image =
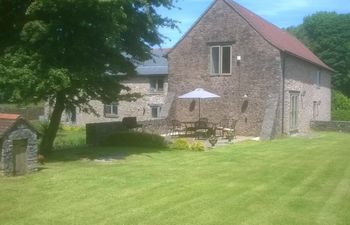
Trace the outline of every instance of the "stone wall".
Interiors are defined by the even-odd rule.
[[[237,134],[259,136],[265,119],[272,119],[265,116],[268,107],[276,107],[267,101],[269,95],[279,95],[281,91],[281,83],[282,73],[280,51],[271,45],[264,39],[237,13],[223,1],[217,1],[175,47],[168,55],[169,67],[169,91],[174,92],[176,97],[200,87],[221,96],[221,98],[205,100],[201,101],[201,116],[206,117],[213,122],[218,122],[222,119],[227,118],[238,119],[237,128]],[[210,75],[210,43],[232,43],[232,74],[216,76]],[[172,108],[172,117],[182,121],[193,121],[198,119],[198,101],[180,99],[176,99]],[[236,57],[241,55],[241,62],[237,62]],[[278,104],[277,109],[272,111],[280,112]],[[279,125],[273,122],[273,126]],[[270,130],[279,130],[275,128]]]
[[[316,131],[329,131],[346,132],[350,132],[350,121],[311,121],[311,129],[315,130]]]
[[[90,101],[90,104],[96,111],[98,115],[77,110],[76,122],[72,123],[67,113],[62,116],[62,122],[66,124],[71,124],[83,126],[88,123],[97,123],[110,122],[121,121],[125,117],[137,117],[137,120],[144,121],[153,119],[151,112],[151,106],[156,105],[163,107],[167,100],[168,86],[168,81],[167,76],[158,76],[164,79],[164,90],[159,92],[155,92],[151,91],[150,86],[150,80],[158,77],[156,76],[137,76],[128,80],[124,82],[125,85],[131,88],[132,92],[140,93],[143,96],[134,102],[129,102],[123,101],[119,102],[118,107],[118,115],[114,116],[104,116],[104,105],[102,102],[94,100]],[[46,115],[50,114],[49,107],[46,107]]]
[[[0,113],[14,114],[18,114],[27,119],[28,120],[36,120],[40,119],[40,117],[44,115],[44,107],[42,106],[32,106],[20,107],[16,105],[10,105],[6,104],[4,105],[0,105]]]
[[[1,157],[2,165],[2,169],[5,175],[13,175],[14,173],[13,156],[14,158],[13,149],[13,140],[27,139],[26,159],[27,167],[27,172],[35,171],[37,168],[37,155],[38,151],[37,138],[37,134],[32,130],[25,124],[20,122],[14,127],[13,127],[11,132],[2,138],[2,152]]]
[[[111,135],[117,132],[127,132],[128,130],[123,126],[122,122],[117,121],[117,122],[96,123],[86,124],[86,143],[89,145],[98,146],[107,138]],[[168,132],[167,120],[163,119],[158,120],[140,121],[136,122],[142,126],[136,131],[141,132],[145,132],[162,135]]]
[[[314,65],[292,56],[286,56],[285,61],[285,92],[284,97],[285,97],[284,129],[284,133],[289,134],[290,132],[290,122],[289,118],[290,114],[290,93],[295,92],[299,93],[299,102],[298,106],[299,110],[298,117],[298,132],[308,132],[310,129],[310,121],[314,120],[329,121],[331,118],[331,78],[329,72]],[[321,71],[321,82],[319,88],[316,82],[317,71]],[[314,115],[313,105],[316,101],[318,109]]]

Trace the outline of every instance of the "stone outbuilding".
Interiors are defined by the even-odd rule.
[[[0,114],[0,171],[9,176],[16,176],[25,174],[28,172],[37,170],[37,156],[38,150],[37,139],[38,133],[33,126],[32,126],[24,119],[20,115],[12,114]]]

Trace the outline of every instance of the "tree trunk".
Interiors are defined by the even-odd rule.
[[[40,152],[43,154],[51,152],[53,149],[53,144],[57,134],[57,132],[59,128],[60,123],[62,114],[65,108],[64,99],[65,98],[63,94],[58,94],[55,102],[53,111],[51,116],[50,119],[48,128],[44,131],[40,145]]]

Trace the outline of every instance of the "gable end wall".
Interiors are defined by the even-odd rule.
[[[212,7],[168,55],[169,67],[169,91],[174,92],[176,97],[200,87],[220,95],[222,98],[203,100],[201,104],[201,116],[206,117],[213,122],[219,122],[224,117],[238,119],[237,130],[238,134],[259,136],[266,119],[276,119],[281,120],[280,97],[282,86],[282,73],[280,51],[266,41],[236,12],[224,1],[219,0]],[[210,53],[209,44],[216,42],[233,42],[232,49],[232,62],[233,68],[232,75],[226,76],[211,76],[209,71]],[[173,106],[174,112],[173,117],[181,121],[193,121],[198,119],[198,103],[190,100],[176,99]],[[273,105],[276,109],[271,111],[277,115],[269,118],[264,117],[267,110],[271,105],[267,100],[271,96],[278,100],[277,105]],[[281,124],[275,121],[269,121],[275,126],[272,130],[279,132]],[[242,60],[238,66],[236,56],[241,56]],[[243,105],[248,103],[246,112]],[[244,95],[249,95],[245,99]]]

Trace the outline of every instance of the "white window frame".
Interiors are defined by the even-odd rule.
[[[119,109],[119,104],[114,102],[110,104],[104,104],[103,106],[104,116],[108,118],[111,117],[118,117]],[[109,113],[106,112],[106,107],[110,108],[109,109]],[[116,113],[113,109],[115,106],[117,110],[116,109]]]
[[[161,117],[160,116],[162,108],[160,105],[150,105],[151,114],[151,118],[153,119],[157,119]],[[157,110],[157,115],[155,118],[153,115],[153,109],[156,108]]]
[[[165,81],[164,78],[151,78],[150,81],[150,91],[153,92],[164,92]],[[161,89],[159,89],[159,83],[160,79],[163,83],[163,88]],[[152,82],[155,82],[156,86],[155,88],[152,88]]]
[[[231,75],[232,73],[232,45],[212,45],[214,46],[210,46],[210,74],[213,75]],[[228,73],[224,73],[222,72],[223,66],[223,48],[226,48],[224,47],[229,47],[230,49],[230,72]],[[219,48],[219,58],[218,62],[219,66],[219,70],[218,73],[215,73],[213,70],[213,58],[212,56],[213,52],[213,48]]]

